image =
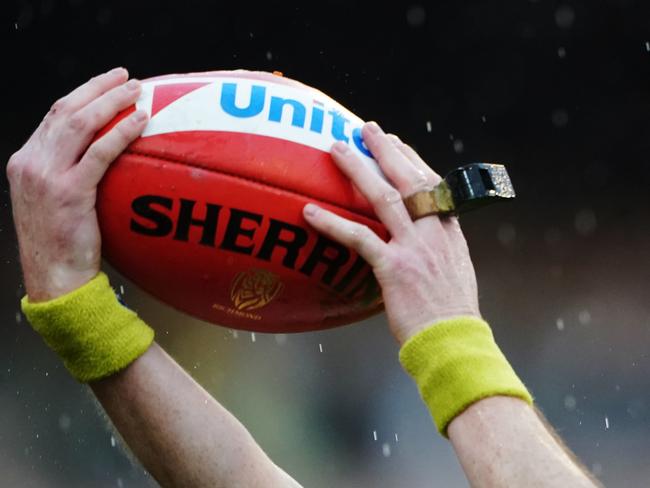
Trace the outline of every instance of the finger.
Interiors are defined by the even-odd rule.
[[[380,262],[387,249],[387,244],[368,227],[353,221],[344,218],[334,213],[312,204],[308,204],[304,207],[303,214],[308,223],[314,227],[319,232],[349,248],[353,249],[367,262],[373,267],[377,266]]]
[[[88,145],[96,133],[107,124],[120,112],[135,103],[141,91],[141,86],[139,80],[130,80],[129,82],[113,88],[94,100],[72,115],[66,121],[67,129],[61,136],[58,144],[62,158],[60,158],[61,164],[70,166],[76,162],[77,158]]]
[[[112,162],[123,152],[126,147],[142,133],[148,117],[146,112],[140,110],[135,112],[123,120],[90,146],[74,170],[77,174],[79,184],[89,188],[96,186],[99,182]]]
[[[449,215],[442,218],[438,218],[444,230],[451,236],[458,235],[464,236],[460,224],[458,217],[454,215]]]
[[[87,82],[80,86],[64,97],[56,101],[52,106],[49,113],[46,117],[53,117],[62,114],[70,114],[75,112],[89,103],[107,91],[125,82],[128,78],[128,73],[126,69],[120,67],[92,78]]]
[[[424,173],[427,179],[427,185],[426,189],[431,189],[443,180],[433,169],[429,167],[425,161],[420,157],[414,149],[400,140],[399,137],[393,134],[389,134],[388,137],[393,144],[404,154],[413,165]],[[438,236],[441,232],[447,228],[444,221],[448,219],[441,219],[437,214],[414,220],[414,225],[416,229],[420,229]]]
[[[426,176],[428,184],[432,187],[439,183],[443,178],[435,172],[419,155],[411,146],[405,143],[397,136],[393,134],[388,134],[388,137],[393,144],[397,147],[412,164]]]
[[[428,187],[427,178],[424,172],[413,165],[400,150],[399,151],[379,126],[374,122],[369,122],[364,125],[362,132],[364,142],[379,164],[382,170],[404,198]]]
[[[332,147],[332,156],[337,165],[350,179],[372,206],[375,212],[392,236],[398,238],[411,235],[412,231],[412,221],[403,203],[401,194],[376,172],[365,164],[351,151],[347,145],[341,142],[337,142]]]

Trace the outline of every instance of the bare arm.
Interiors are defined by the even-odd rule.
[[[508,397],[491,397],[475,403],[451,422],[448,431],[450,440],[472,487],[594,487],[600,485],[580,464],[545,423],[534,409],[519,399]]]
[[[129,74],[123,69],[117,69],[92,79],[55,104],[30,139],[11,159],[7,167],[14,216],[26,289],[31,303],[47,301],[79,288],[98,274],[100,267],[100,236],[95,209],[96,187],[110,164],[145,128],[146,114],[134,113],[122,121],[100,139],[91,144],[94,134],[123,110],[134,103],[141,91],[137,81],[126,83]],[[93,384],[92,388],[120,433],[153,476],[165,486],[182,487],[292,487],[300,486],[270,461],[243,426],[196,383],[166,354],[155,343],[140,357],[119,373]]]
[[[213,398],[165,353],[155,342],[146,353],[120,373],[91,384],[92,389],[122,436],[134,453],[164,487],[278,487],[287,488],[301,486],[269,459],[242,424]]]
[[[355,249],[371,264],[382,289],[390,329],[399,343],[404,344],[409,338],[442,320],[458,316],[480,317],[476,279],[466,242],[456,218],[441,218],[430,216],[412,222],[401,199],[426,188],[430,189],[441,180],[414,151],[394,136],[385,134],[375,123],[363,127],[363,140],[377,160],[389,182],[382,179],[359,160],[342,144],[337,143],[332,150],[335,161],[373,205],[376,213],[391,233],[391,241],[385,242],[367,228],[314,206],[305,208],[305,217],[318,230]],[[476,402],[453,419],[447,431],[468,479],[475,487],[592,487],[597,486],[527,403],[515,398],[494,396]]]

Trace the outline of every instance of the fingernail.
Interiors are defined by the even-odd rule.
[[[317,213],[318,209],[316,205],[309,203],[304,207],[304,214],[309,216],[313,216]]]
[[[125,68],[121,67],[118,67],[113,69],[107,73],[113,75],[122,73],[126,71]]]
[[[141,122],[147,119],[148,117],[148,113],[142,110],[139,110],[134,113],[133,117],[136,122]]]
[[[377,123],[373,121],[369,122],[366,125],[369,131],[374,134],[379,134],[381,131],[381,129]]]
[[[139,88],[140,86],[140,81],[136,79],[131,79],[125,85],[128,90],[135,90]]]
[[[349,150],[349,149],[348,145],[341,141],[338,141],[333,144],[332,149],[332,150],[341,154],[346,154]]]

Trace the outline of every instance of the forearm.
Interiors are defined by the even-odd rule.
[[[87,283],[65,295],[43,302],[32,303],[26,296],[22,301],[23,309],[33,327],[60,356],[68,369],[75,378],[90,385],[123,437],[140,460],[163,486],[196,487],[284,487],[297,485],[269,460],[242,425],[209,395],[166,354],[153,342],[153,331],[136,314],[119,303],[104,274],[100,273]]]
[[[472,405],[449,424],[448,431],[449,437],[467,477],[472,487],[592,487],[600,486],[576,461],[546,427],[534,409],[526,403],[516,398],[496,396],[484,399]]]
[[[531,396],[496,344],[488,324],[476,317],[457,317],[438,322],[413,336],[405,343],[400,352],[400,359],[404,367],[414,378],[440,432],[450,438],[469,481],[475,487],[592,487],[599,486],[589,476],[535,411]]]
[[[121,372],[102,380],[91,383],[92,389],[123,438],[150,473],[165,487],[295,487],[299,486],[267,457],[242,424],[214,399],[169,357],[155,342],[146,353]]]

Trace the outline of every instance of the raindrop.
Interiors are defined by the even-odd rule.
[[[576,399],[572,394],[571,396],[570,394],[565,396],[564,401],[564,405],[567,410],[572,411],[576,408],[577,403]]]
[[[646,51],[650,52],[650,41],[646,41],[645,44]]]
[[[120,285],[120,294],[123,295],[125,294],[124,287],[123,285]]]
[[[563,109],[555,109],[551,115],[551,120],[554,126],[560,128],[565,127],[568,123],[569,119],[568,112]]]
[[[610,427],[610,425],[609,420],[607,416],[605,416],[605,427],[607,431]]]
[[[431,121],[426,121],[426,128],[427,132],[431,133],[432,131],[432,126]]]
[[[238,337],[238,331],[236,330],[232,330],[232,334],[234,339],[237,339]]]
[[[319,343],[319,350],[322,354],[323,350],[323,347],[321,343]]]
[[[453,145],[454,151],[458,154],[462,153],[464,150],[464,145],[462,140],[458,139],[454,141]]]
[[[565,5],[558,8],[555,13],[555,20],[558,27],[568,29],[573,25],[575,18],[575,13],[573,9],[569,5]]]
[[[559,331],[563,331],[565,328],[565,324],[563,319],[562,318],[558,318],[556,321],[556,326]]]
[[[575,227],[577,232],[582,235],[588,235],[592,233],[596,230],[597,224],[595,213],[590,209],[584,209],[579,211],[576,215],[575,220]]]
[[[18,23],[16,22],[14,23],[15,29],[16,30],[18,30]]]
[[[373,432],[373,437],[374,441],[377,441],[378,439],[377,435],[377,431],[375,429]]]
[[[395,437],[395,441],[398,442],[399,442],[398,435],[396,432],[394,436]]]
[[[271,51],[267,51],[266,54],[266,59],[269,61],[271,61],[273,56]]]
[[[251,340],[253,343],[256,342],[256,337],[255,332],[251,332]]]
[[[110,440],[111,447],[115,447],[116,445],[116,441],[113,435],[111,435]]]
[[[15,317],[15,319],[16,323],[20,324],[22,321],[22,314],[20,312],[16,312]]]
[[[589,311],[587,310],[582,310],[581,312],[580,310],[578,317],[580,324],[584,325],[588,325],[591,321],[591,315]]]
[[[59,427],[63,432],[67,432],[70,429],[71,425],[71,418],[65,413],[59,416],[58,423]]]
[[[485,123],[487,119],[485,115],[484,114],[481,118],[482,122]]]
[[[557,53],[559,58],[564,59],[566,56],[566,49],[563,47],[559,47]]]
[[[382,448],[382,453],[384,457],[390,457],[391,453],[391,449],[389,444],[387,443],[383,443]]]
[[[426,20],[426,12],[424,8],[420,5],[411,5],[407,10],[406,15],[406,19],[408,24],[413,27],[417,27],[423,25]]]

